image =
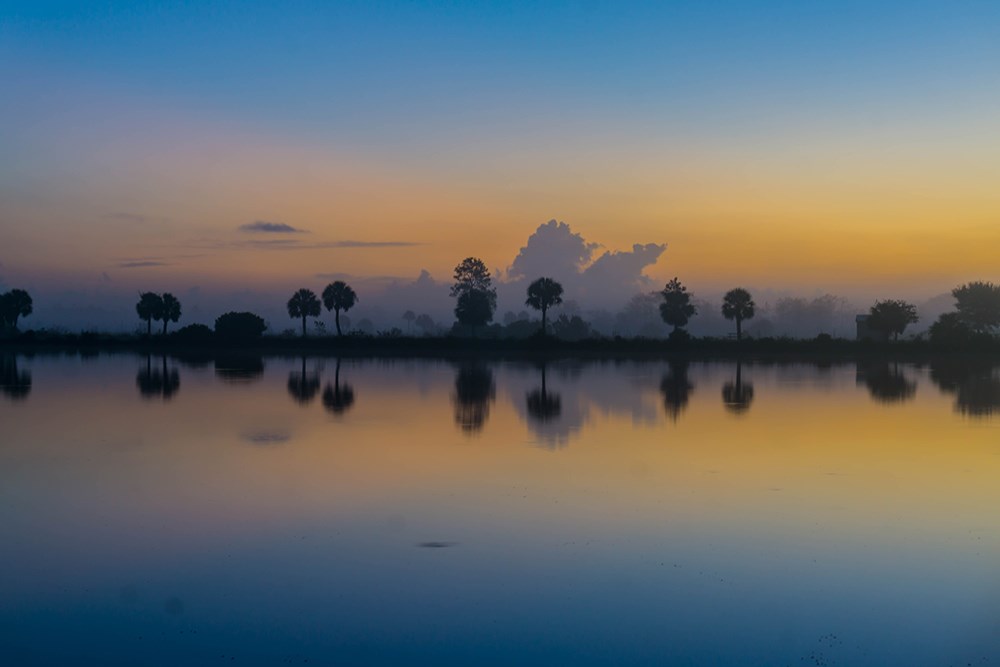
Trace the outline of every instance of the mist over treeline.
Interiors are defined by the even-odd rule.
[[[284,306],[292,289],[304,286],[317,292],[329,281],[344,280],[356,290],[359,300],[348,316],[342,315],[347,330],[374,333],[398,328],[405,333],[447,333],[455,322],[454,299],[449,295],[451,267],[434,267],[440,278],[435,278],[427,268],[414,277],[357,276],[338,273],[308,275],[271,288],[177,287],[166,278],[144,279],[138,269],[111,277],[105,272],[91,285],[52,286],[45,281],[15,281],[34,295],[35,308],[30,328],[72,332],[83,331],[133,332],[145,327],[135,316],[137,294],[149,290],[174,292],[183,304],[181,325],[200,324],[211,326],[220,314],[230,311],[251,311],[266,319],[270,335],[295,328]],[[551,319],[580,317],[596,335],[659,338],[670,334],[659,313],[662,286],[645,272],[663,259],[667,243],[635,243],[630,250],[607,250],[572,231],[568,224],[552,220],[539,226],[506,267],[492,267],[497,293],[496,324],[538,320],[538,314],[525,305],[525,287],[541,275],[555,279],[564,287],[564,302],[550,312]],[[780,336],[811,338],[823,333],[838,337],[854,337],[856,315],[867,312],[872,303],[821,292],[803,294],[787,289],[734,282],[731,287],[741,286],[751,290],[757,305],[755,318],[745,324],[745,334],[754,337]],[[685,328],[694,336],[727,336],[733,332],[733,324],[721,315],[723,289],[700,291],[698,284],[687,281],[697,313]],[[950,294],[946,293],[915,303],[921,320],[907,332],[920,333],[954,305]],[[15,279],[0,273],[0,291],[14,286]],[[408,310],[415,317],[404,318]]]

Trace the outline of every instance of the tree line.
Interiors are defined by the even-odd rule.
[[[931,340],[955,345],[993,336],[1000,327],[1000,285],[976,280],[954,288],[955,310],[941,315],[929,329]],[[467,257],[455,267],[449,296],[457,300],[453,311],[458,324],[475,337],[477,330],[493,321],[497,303],[497,293],[490,270],[480,258]],[[341,316],[358,304],[358,294],[346,282],[339,280],[327,284],[319,296],[308,288],[297,289],[286,304],[289,317],[301,321],[303,338],[307,335],[307,318],[320,316],[323,308],[334,314],[337,335],[342,336]],[[670,339],[676,341],[691,338],[685,328],[699,310],[692,301],[693,293],[675,276],[658,292],[660,318],[671,328]],[[898,299],[877,300],[870,308],[865,323],[868,330],[897,341],[910,324],[920,321],[914,304]],[[166,335],[169,323],[179,321],[183,311],[179,299],[171,293],[142,292],[135,307],[137,315],[146,325],[146,336],[152,336],[152,322],[162,322],[162,334]],[[564,287],[552,277],[538,277],[527,286],[525,305],[539,312],[541,320],[537,335],[548,336],[548,312],[563,303]],[[756,307],[752,294],[745,288],[735,287],[724,294],[720,313],[735,324],[734,338],[739,342],[744,338],[743,323],[755,317]],[[228,338],[252,338],[262,335],[268,326],[262,318],[250,312],[229,312],[216,319],[214,332]],[[33,314],[32,297],[24,289],[13,289],[0,295],[0,330],[17,330],[19,318]],[[193,337],[212,335],[212,330],[202,325],[190,325],[181,332]],[[404,316],[408,324],[415,320],[426,329],[426,314],[418,317],[410,310]]]

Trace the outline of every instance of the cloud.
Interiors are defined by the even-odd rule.
[[[169,266],[169,263],[155,260],[141,260],[137,261],[130,261],[122,262],[117,265],[118,268],[143,268],[148,267]]]
[[[114,220],[138,224],[155,223],[166,223],[170,219],[160,216],[152,216],[136,213],[119,211],[106,214],[103,218]]]
[[[284,223],[262,221],[258,220],[251,223],[244,224],[239,227],[239,231],[253,233],[306,233],[306,230],[296,228]]]
[[[293,239],[270,239],[268,240],[256,240],[239,243],[240,246],[264,249],[287,250],[303,250],[349,248],[355,249],[374,248],[409,247],[424,245],[420,243],[405,241],[364,241],[348,240],[310,243],[303,243]]]
[[[573,232],[568,224],[553,219],[539,226],[535,232],[529,237],[525,246],[521,248],[507,272],[509,279],[518,279],[525,278],[531,280],[542,276],[551,277],[557,280],[566,280],[580,273],[584,267],[590,263],[593,254],[600,244],[586,242],[580,234]]]

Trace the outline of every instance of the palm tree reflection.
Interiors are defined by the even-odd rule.
[[[322,395],[322,402],[325,409],[335,415],[342,415],[350,409],[355,400],[354,390],[349,384],[340,382],[340,369],[341,363],[339,357],[336,362],[334,381],[333,385],[327,383]]]
[[[161,364],[155,367],[152,364],[152,356],[147,354],[145,367],[140,367],[136,377],[136,385],[142,398],[147,399],[161,398],[169,401],[179,390],[180,382],[179,373],[175,367],[168,370],[166,355],[161,355]]]
[[[546,363],[541,363],[541,387],[530,391],[526,393],[527,410],[529,417],[539,422],[544,423],[558,419],[562,408],[560,395],[555,393],[548,393],[546,383]]]
[[[295,370],[291,371],[288,378],[287,387],[289,393],[296,402],[303,405],[310,403],[319,391],[320,385],[319,375],[315,372],[308,374],[306,368],[306,359],[304,355],[301,359],[301,371]]]
[[[742,380],[742,362],[737,361],[735,382],[727,382],[723,385],[722,392],[722,397],[725,408],[734,414],[741,415],[748,411],[753,400],[754,394],[754,388],[752,382]]]

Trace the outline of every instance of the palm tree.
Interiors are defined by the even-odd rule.
[[[139,317],[147,323],[147,337],[151,335],[151,321],[155,320],[159,321],[163,315],[163,301],[161,296],[155,293],[149,292],[140,294],[139,302],[136,305],[136,311]]]
[[[335,320],[338,337],[342,335],[339,315],[341,310],[346,311],[350,310],[357,302],[357,295],[349,285],[342,281],[336,281],[326,286],[322,294],[323,303],[328,311],[333,310],[335,313]]]
[[[177,322],[181,315],[181,305],[178,299],[170,293],[164,293],[161,298],[162,302],[163,335],[167,334],[168,321]]]
[[[722,307],[722,314],[726,319],[735,320],[736,324],[736,333],[737,341],[740,341],[742,337],[742,321],[754,318],[755,304],[750,293],[746,290],[742,288],[734,288],[725,294]]]
[[[527,289],[527,296],[526,305],[541,311],[542,317],[542,334],[546,333],[546,314],[548,308],[562,303],[563,286],[551,278],[542,277],[536,280],[529,285]]]
[[[288,302],[287,307],[290,318],[301,318],[302,322],[302,334],[304,338],[307,334],[306,327],[306,321],[309,316],[318,317],[321,312],[321,307],[320,302],[314,292],[306,288],[302,288],[295,292]]]

